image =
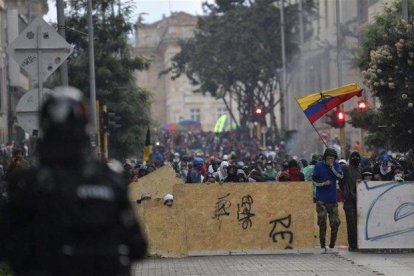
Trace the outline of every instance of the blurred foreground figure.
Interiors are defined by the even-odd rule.
[[[122,173],[122,166],[117,170],[113,162],[110,166],[87,157],[88,145],[87,129],[88,119],[87,109],[78,90],[66,87],[59,89],[43,103],[40,116],[39,165],[37,168],[17,170],[10,177],[8,202],[2,208],[0,231],[1,251],[2,257],[7,261],[16,275],[129,275],[131,262],[143,258],[147,248],[127,197],[127,182]]]

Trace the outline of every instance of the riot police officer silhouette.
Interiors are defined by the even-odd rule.
[[[67,87],[59,89],[45,101],[40,113],[39,166],[26,170],[17,171],[9,178],[9,199],[2,211],[2,237],[1,250],[6,260],[16,275],[129,275],[132,261],[143,258],[147,248],[127,197],[127,181],[122,174],[105,164],[88,157],[88,111],[79,91],[73,88]]]

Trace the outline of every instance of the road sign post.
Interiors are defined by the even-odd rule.
[[[42,17],[38,17],[32,22],[26,28],[7,48],[7,52],[20,66],[29,76],[33,87],[37,86],[37,103],[38,105],[31,116],[37,116],[43,96],[43,83],[69,56],[73,50],[69,43],[58,34],[54,28],[44,21]],[[34,129],[30,128],[25,129],[22,125],[26,132],[30,133]],[[37,121],[37,118],[33,118],[27,121]],[[19,126],[23,123],[18,122]]]

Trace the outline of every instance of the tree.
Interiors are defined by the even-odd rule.
[[[243,128],[247,127],[245,122],[253,120],[254,108],[258,106],[264,106],[266,114],[270,114],[270,123],[273,129],[278,133],[278,127],[276,122],[275,107],[280,104],[284,95],[280,93],[281,73],[282,63],[281,54],[280,11],[277,5],[278,1],[270,0],[216,0],[214,4],[203,4],[204,10],[208,12],[207,16],[199,18],[197,26],[192,39],[180,42],[181,52],[174,56],[172,60],[172,78],[176,78],[185,73],[192,83],[198,87],[194,92],[208,93],[221,100],[229,107],[229,96],[237,102],[240,121],[236,121],[234,114],[230,114],[236,123]],[[297,3],[285,7],[285,20],[286,54],[287,60],[292,60],[298,50],[297,39],[298,34],[293,32],[297,27],[299,14]],[[313,1],[307,0],[304,4],[305,21],[312,13]]]
[[[101,0],[93,2],[93,13],[95,62],[96,82],[96,90],[97,98],[101,104],[106,104],[110,110],[122,118],[120,122],[122,127],[111,132],[109,142],[109,153],[111,157],[122,158],[128,157],[136,154],[138,149],[142,149],[144,145],[145,134],[150,121],[150,93],[136,86],[134,75],[134,70],[144,70],[149,65],[141,58],[132,56],[132,48],[128,43],[127,34],[133,30],[134,25],[128,22],[133,7],[129,2],[117,6],[118,1],[112,0]],[[73,44],[75,48],[69,63],[69,84],[79,88],[84,92],[89,91],[89,76],[87,24],[87,1],[69,1],[70,10],[66,22],[68,29],[66,33],[68,42]]]
[[[409,24],[401,19],[401,1],[397,1],[384,8],[384,13],[376,17],[374,22],[365,28],[364,33],[365,41],[364,41],[357,59],[358,64],[362,72],[364,78],[364,82],[373,96],[378,98],[381,104],[378,110],[377,118],[373,119],[377,127],[370,130],[371,134],[377,137],[387,135],[388,144],[392,150],[406,151],[413,148],[414,133],[414,121],[406,118],[413,118],[414,114],[413,102],[414,94],[414,37],[413,26]],[[410,10],[414,9],[414,4],[411,0],[411,5]],[[383,128],[377,128],[380,123]]]

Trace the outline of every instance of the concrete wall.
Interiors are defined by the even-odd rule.
[[[358,187],[358,243],[360,248],[367,249],[414,248],[414,182],[369,182],[365,183],[360,183]]]
[[[315,205],[312,201],[312,186],[310,182],[271,183],[235,183],[213,184],[183,184],[170,167],[166,166],[130,185],[130,197],[150,246],[149,254],[170,257],[211,254],[228,254],[244,252],[275,252],[287,249],[293,249],[304,250],[319,247],[318,228],[316,221]],[[337,246],[346,246],[346,224],[341,204],[339,208],[342,223],[340,228]],[[174,197],[174,203],[172,207],[164,206],[162,198],[167,193],[172,193]],[[142,192],[150,192],[153,199],[136,203]]]

